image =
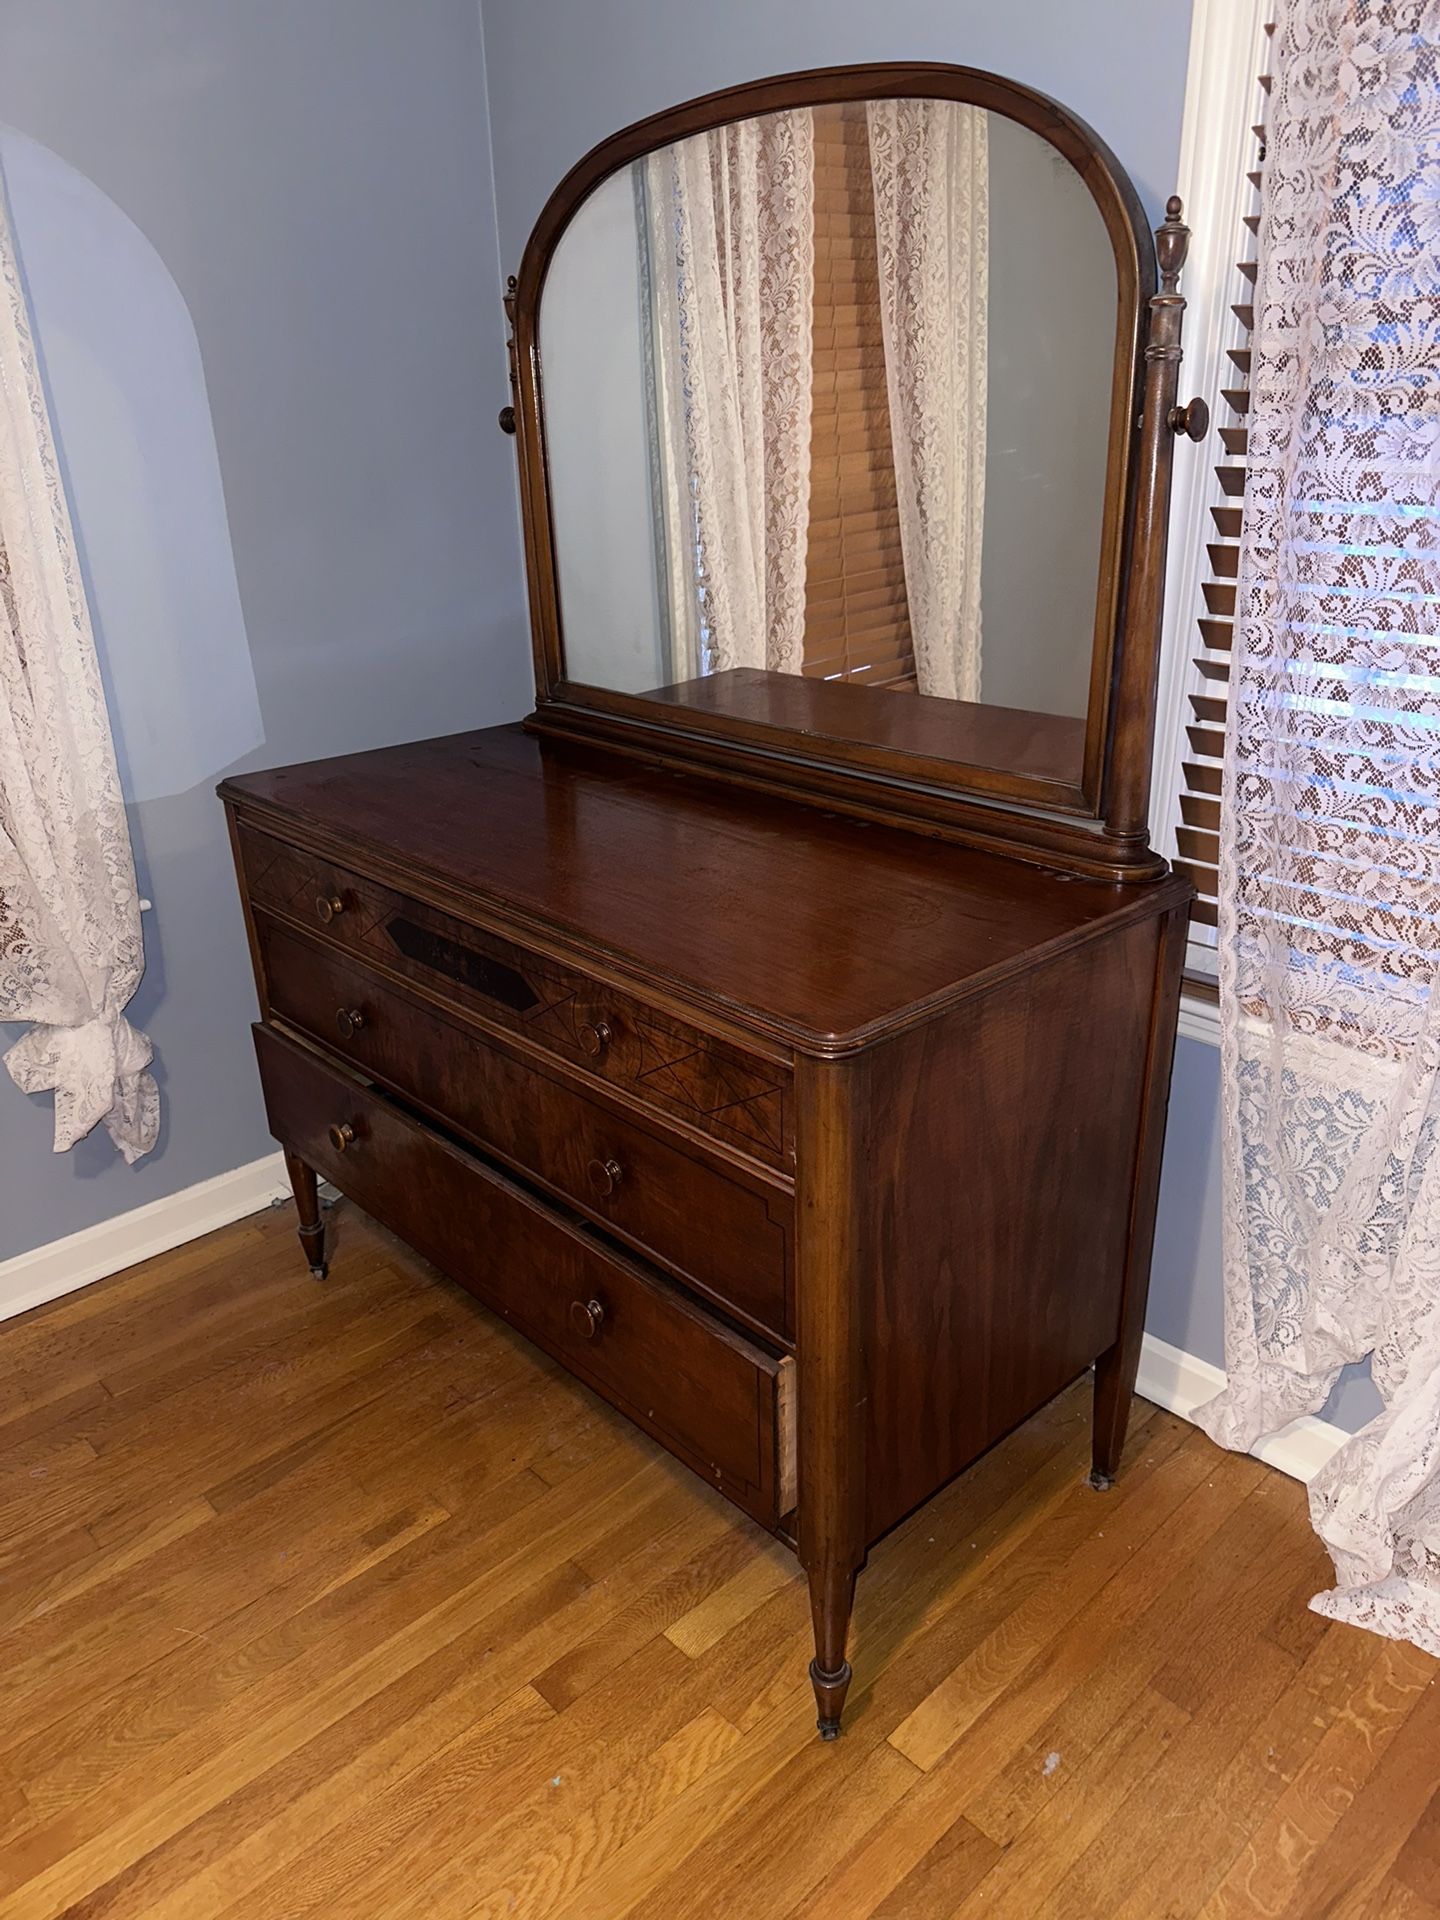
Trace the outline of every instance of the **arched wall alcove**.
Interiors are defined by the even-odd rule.
[[[88,589],[125,795],[132,804],[177,794],[209,782],[265,739],[236,574],[216,443],[198,339],[184,299],[160,256],[139,228],[94,183],[44,145],[0,123],[0,150],[16,239]]]

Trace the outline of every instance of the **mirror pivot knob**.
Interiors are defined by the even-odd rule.
[[[1210,419],[1209,408],[1203,398],[1195,397],[1187,405],[1173,405],[1167,416],[1167,423],[1174,434],[1186,434],[1192,441],[1198,442],[1204,439],[1209,429]]]

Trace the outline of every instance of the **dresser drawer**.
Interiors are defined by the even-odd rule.
[[[760,1175],[714,1167],[698,1148],[630,1120],[380,977],[365,965],[257,913],[256,925],[273,1013],[321,1041],[361,1071],[423,1106],[451,1129],[473,1139],[766,1332],[786,1338],[791,1330],[789,1288],[791,1197]]]
[[[574,1218],[547,1206],[348,1075],[268,1028],[254,1029],[270,1128],[276,1137],[336,1186],[553,1356],[763,1524],[771,1527],[794,1505],[793,1363],[750,1342],[677,1292],[595,1241]]]
[[[340,866],[246,826],[237,825],[236,838],[250,902],[317,932],[320,936],[430,990],[588,1074],[784,1172],[794,1167],[790,1068],[745,1052],[558,961],[537,954],[512,940],[451,917]]]

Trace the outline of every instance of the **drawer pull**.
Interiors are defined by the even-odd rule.
[[[362,1008],[356,1007],[342,1007],[336,1011],[335,1022],[340,1038],[347,1041],[353,1038],[356,1033],[366,1025],[366,1019]]]
[[[604,1308],[600,1301],[592,1299],[588,1302],[576,1301],[572,1303],[569,1316],[572,1329],[582,1338],[592,1341],[599,1337],[605,1318]]]
[[[357,1141],[357,1135],[354,1126],[349,1122],[330,1124],[327,1131],[330,1143],[337,1153],[343,1153]]]
[[[315,909],[318,917],[322,923],[327,924],[345,911],[345,903],[343,897],[337,893],[318,895],[315,900]]]
[[[608,1197],[616,1191],[623,1179],[623,1170],[619,1162],[612,1157],[603,1160],[593,1159],[587,1163],[587,1177],[594,1192],[601,1197]]]
[[[582,1025],[579,1030],[579,1040],[583,1051],[593,1058],[599,1058],[605,1051],[612,1037],[611,1029],[603,1019],[592,1024]]]

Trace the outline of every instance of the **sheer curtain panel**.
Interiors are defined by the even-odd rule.
[[[158,1092],[148,1069],[152,1048],[123,1016],[144,967],[140,912],[129,836],[92,632],[31,329],[3,184],[0,178],[0,642],[0,1020],[30,1023],[4,1057],[11,1075],[26,1092],[54,1091],[54,1150],[63,1152],[103,1120],[128,1162],[153,1147],[158,1129]]]
[[[1440,7],[1435,0],[1280,0],[1261,202],[1246,492],[1224,776],[1219,901],[1224,1105],[1227,1389],[1200,1417],[1221,1442],[1238,1448],[1325,1404],[1343,1364],[1368,1358],[1385,1407],[1311,1482],[1312,1517],[1335,1562],[1335,1588],[1314,1601],[1317,1611],[1440,1651],[1440,1014],[1434,989],[1440,944]]]

